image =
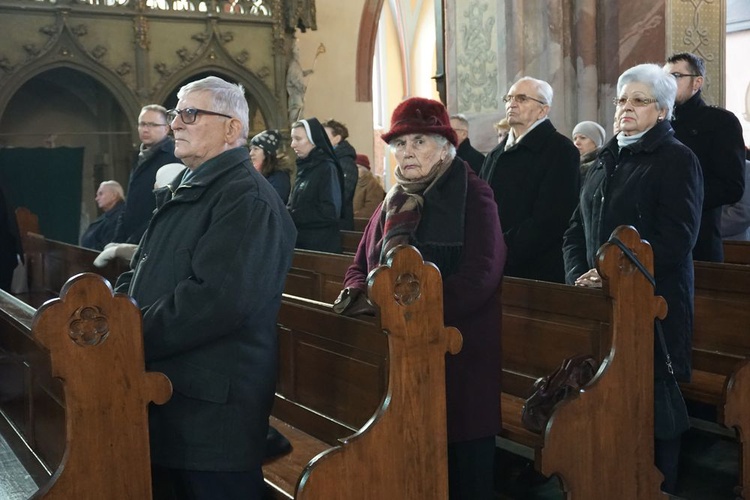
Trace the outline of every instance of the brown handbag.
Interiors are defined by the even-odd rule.
[[[590,355],[578,355],[565,360],[559,368],[549,375],[540,378],[535,382],[533,392],[527,400],[522,410],[521,421],[525,428],[537,433],[543,432],[550,417],[556,405],[561,401],[580,391],[594,376],[598,369],[598,362]]]

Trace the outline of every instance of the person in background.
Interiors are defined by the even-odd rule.
[[[296,248],[335,253],[342,253],[340,232],[344,194],[344,175],[324,128],[316,118],[294,122],[291,127],[291,146],[297,156],[297,173],[290,197],[288,207],[298,231]]]
[[[492,191],[456,153],[457,139],[446,110],[440,102],[417,97],[404,100],[393,112],[390,130],[381,137],[390,147],[396,158],[395,183],[367,225],[352,264],[346,272],[343,289],[334,306],[334,312],[347,315],[359,310],[366,301],[367,277],[372,270],[386,262],[389,251],[401,244],[413,245],[420,251],[424,259],[435,264],[442,274],[445,325],[459,328],[463,337],[463,347],[456,356],[446,356],[446,395],[449,487],[450,499],[490,500],[494,498],[494,471],[495,437],[500,429],[500,340],[501,308],[496,293],[502,279],[506,250]]]
[[[155,208],[155,200],[152,192],[156,173],[159,168],[166,164],[179,162],[174,153],[175,144],[173,139],[169,135],[169,127],[167,121],[166,109],[159,105],[151,104],[143,107],[138,119],[138,133],[141,141],[140,150],[129,180],[125,208],[120,217],[113,238],[112,242],[138,244],[147,227]]]
[[[512,85],[504,100],[510,131],[507,138],[490,152],[486,159],[480,175],[493,189],[508,251],[505,275],[554,282],[564,282],[565,277],[562,252],[562,238],[577,202],[580,186],[580,154],[571,141],[555,129],[548,117],[553,97],[552,87],[544,81],[524,76]]]
[[[97,250],[101,250],[109,243],[113,240],[118,220],[125,208],[125,200],[122,186],[117,182],[113,180],[101,182],[96,194],[95,200],[99,209],[104,213],[93,222],[89,226],[81,238],[81,246]]]
[[[703,175],[704,189],[703,208],[699,235],[693,253],[694,260],[723,262],[723,247],[720,230],[722,206],[735,203],[741,198],[744,190],[744,161],[745,151],[741,125],[734,114],[722,108],[707,105],[702,98],[702,88],[706,74],[704,60],[698,56],[689,52],[670,55],[663,69],[674,78],[677,84],[677,92],[672,123],[676,138],[691,149],[699,159]]]
[[[750,241],[750,161],[746,160],[745,165],[745,186],[742,198],[737,202],[730,205],[726,205],[722,208],[721,229],[721,235],[723,240],[739,241]]]
[[[322,124],[328,137],[344,176],[344,197],[342,207],[342,222],[341,229],[348,230],[353,230],[353,200],[358,178],[358,169],[355,161],[356,155],[356,151],[347,140],[349,133],[348,129],[344,124],[332,119],[330,119]]]
[[[572,135],[573,143],[580,153],[580,167],[581,179],[585,178],[586,173],[595,161],[598,154],[606,139],[606,132],[598,123],[591,121],[584,121],[577,124],[574,129]]]
[[[379,182],[374,176],[371,171],[369,158],[365,155],[361,154],[357,154],[356,161],[359,172],[358,180],[353,201],[354,211],[355,218],[364,218],[369,219],[379,205],[384,200],[385,193]]]
[[[503,142],[507,136],[509,132],[510,128],[507,118],[503,118],[493,125],[495,129],[497,134],[497,143],[499,144]]]
[[[278,157],[278,151],[281,144],[281,135],[278,130],[266,130],[252,137],[250,144],[250,158],[255,169],[263,175],[275,189],[284,203],[288,202],[289,196],[291,189],[291,173],[283,167]]]
[[[129,262],[137,249],[137,245],[128,243],[113,243],[106,244],[103,250],[94,260],[94,266],[101,268],[105,267],[109,262],[115,259],[121,259]],[[159,189],[173,183],[177,174],[182,175],[186,168],[185,164],[179,163],[172,163],[160,167],[155,176],[154,193]]]
[[[265,489],[261,466],[265,452],[268,423],[276,385],[277,345],[276,321],[286,276],[291,264],[296,231],[287,210],[272,186],[251,165],[247,144],[249,110],[242,87],[212,76],[184,85],[178,92],[177,108],[168,112],[176,144],[175,153],[188,168],[156,193],[156,210],[132,260],[133,269],[119,277],[115,290],[129,294],[141,308],[146,370],[162,372],[173,382],[172,398],[163,405],[149,405],[149,435],[155,500],[261,500]]]
[[[457,156],[467,162],[474,172],[478,174],[486,157],[471,145],[469,135],[469,123],[466,117],[462,113],[450,116],[451,126],[456,133],[458,140]]]
[[[668,314],[661,324],[677,381],[689,381],[691,376],[694,277],[691,251],[698,236],[703,198],[703,181],[699,162],[692,151],[675,138],[670,122],[677,87],[674,79],[655,64],[642,64],[626,70],[617,81],[616,112],[620,133],[606,144],[599,155],[599,160],[588,173],[580,194],[580,200],[564,237],[566,282],[578,286],[601,287],[601,279],[596,268],[596,252],[619,225],[631,225],[651,244],[654,259],[655,294],[663,296],[667,302]],[[680,436],[672,439],[655,439],[655,463],[664,475],[663,491],[674,493],[676,489]],[[660,346],[655,354],[654,375],[656,381],[670,378]]]

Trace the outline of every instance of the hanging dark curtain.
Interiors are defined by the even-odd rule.
[[[8,148],[0,149],[0,184],[7,195],[9,204],[15,208],[23,206],[27,207],[39,217],[40,229],[45,237],[78,245],[81,208],[83,156],[85,148],[61,148]]]

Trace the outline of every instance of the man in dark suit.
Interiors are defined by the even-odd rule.
[[[138,121],[138,131],[141,142],[140,150],[129,180],[125,209],[119,219],[113,238],[113,242],[138,244],[148,225],[155,207],[155,202],[153,192],[156,173],[161,166],[172,163],[180,163],[174,154],[174,140],[168,135],[169,129],[165,108],[159,105],[151,104],[142,108]]]
[[[468,163],[478,175],[485,160],[485,156],[471,145],[469,137],[469,123],[465,116],[460,114],[450,116],[450,122],[451,126],[456,133],[458,140],[458,147],[456,153],[457,156]]]
[[[101,183],[97,191],[95,200],[99,208],[103,212],[101,216],[91,223],[81,238],[81,246],[97,250],[103,250],[106,245],[114,240],[113,238],[119,218],[125,207],[124,193],[121,185],[112,179]]]
[[[702,98],[701,91],[705,76],[705,64],[701,58],[691,53],[679,53],[669,57],[663,69],[676,78],[678,87],[672,124],[676,138],[691,149],[699,159],[704,178],[704,200],[698,239],[693,250],[693,260],[723,262],[723,248],[720,230],[722,206],[735,203],[741,198],[744,190],[744,161],[745,151],[741,125],[733,113],[715,106],[708,106]]]
[[[564,283],[564,270],[562,248],[563,235],[568,226],[569,220],[578,203],[580,179],[579,170],[579,152],[569,139],[557,131],[548,118],[553,95],[552,88],[547,82],[524,76],[514,84],[504,98],[507,118],[510,128],[509,135],[487,156],[479,176],[488,182],[493,189],[508,253],[504,275]]]
[[[115,288],[132,296],[142,309],[145,361],[148,369],[165,373],[173,384],[173,396],[166,404],[149,408],[149,429],[155,500],[261,500],[264,488],[261,466],[265,451],[269,417],[275,390],[277,362],[276,318],[296,239],[296,229],[288,211],[273,187],[253,168],[246,145],[248,130],[248,106],[242,87],[213,76],[187,84],[178,91],[178,109],[170,111],[170,123],[175,135],[175,153],[188,168],[167,186],[156,191],[157,208],[133,258],[134,269],[120,277]]]

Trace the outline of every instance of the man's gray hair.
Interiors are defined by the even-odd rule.
[[[100,187],[107,187],[114,191],[118,198],[122,200],[126,200],[125,199],[124,191],[120,183],[114,180],[103,181],[100,185]]]
[[[515,82],[514,85],[518,84],[520,82],[524,81],[528,81],[534,84],[541,100],[547,105],[551,107],[553,100],[553,90],[551,86],[548,82],[528,76],[524,76]]]
[[[468,130],[469,128],[469,124],[468,120],[464,114],[455,114],[448,117],[452,120],[455,120],[459,122]]]
[[[670,74],[663,70],[661,66],[651,63],[637,65],[630,68],[623,73],[619,78],[617,84],[617,94],[620,95],[624,86],[634,82],[643,84],[649,87],[654,97],[657,101],[657,107],[661,110],[666,110],[666,120],[671,119],[677,91],[677,83],[675,78]]]
[[[249,131],[249,107],[245,96],[245,92],[243,86],[239,84],[233,84],[214,76],[210,76],[187,84],[180,89],[177,94],[177,99],[181,99],[186,95],[194,92],[209,91],[212,95],[212,111],[229,115],[240,120],[242,128],[242,137],[247,138]]]

